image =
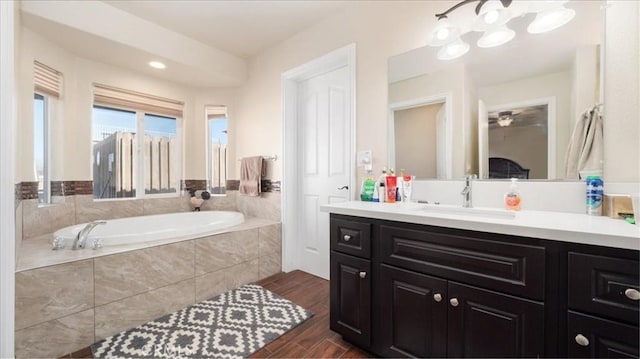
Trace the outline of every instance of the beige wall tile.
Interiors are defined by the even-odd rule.
[[[79,350],[88,346],[95,342],[94,333],[94,310],[91,309],[81,312],[16,331],[15,336],[15,353],[17,358],[56,358],[69,353]]]
[[[203,238],[195,240],[196,244],[196,249],[195,274],[200,275],[209,272],[215,271],[257,258],[259,253],[258,234],[258,229],[241,231],[222,234]]]
[[[255,259],[250,261],[239,264],[225,270],[225,279],[227,288],[234,289],[239,287],[245,284],[256,282],[259,278],[259,259]]]
[[[193,304],[195,299],[195,283],[194,278],[157,289],[105,305],[96,307],[95,310],[95,330],[96,340],[104,339],[109,336],[145,323]]]
[[[146,215],[160,214],[192,211],[189,202],[184,200],[185,196],[176,196],[178,197],[165,198],[143,199],[143,214]]]
[[[270,276],[278,273],[282,271],[281,255],[280,251],[262,256],[259,259],[259,280],[266,278]]]
[[[259,250],[260,256],[267,254],[276,253],[280,253],[282,249],[282,227],[280,223],[278,224],[261,227],[259,229]]]
[[[142,200],[134,200],[94,201],[93,195],[75,195],[76,221],[76,223],[84,223],[96,220],[103,220],[129,217],[142,216],[143,214],[143,204]]]
[[[262,193],[259,197],[246,196],[237,194],[237,206],[238,210],[248,216],[258,217],[277,221],[281,221],[281,196],[279,192],[270,192],[266,193]]]
[[[56,204],[39,207],[35,199],[23,201],[23,239],[27,239],[44,234],[51,233],[61,228],[75,224],[75,200],[70,196],[67,197],[56,197]]]
[[[94,306],[93,267],[93,260],[89,259],[16,273],[15,279],[16,283],[16,330],[86,310]]]
[[[196,302],[199,302],[208,299],[232,289],[227,286],[226,273],[227,269],[223,269],[218,271],[205,274],[195,278],[196,294]]]
[[[116,254],[103,257],[95,258],[95,296],[96,306],[101,305],[128,297],[170,284],[179,282],[194,276],[194,241],[187,241],[177,243]]]
[[[205,211],[209,210],[230,211],[237,211],[237,203],[236,205],[237,197],[237,191],[228,191],[225,196],[213,196],[208,200],[204,201],[202,207],[201,205],[201,210]]]

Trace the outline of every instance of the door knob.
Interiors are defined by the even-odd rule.
[[[585,347],[589,345],[589,341],[584,335],[580,334],[578,334],[577,336],[576,334],[575,340],[578,345],[583,346]]]
[[[439,293],[435,293],[433,296],[434,301],[437,302],[441,302],[442,298],[442,295]]]
[[[364,279],[366,277],[367,273],[363,271],[359,272],[359,274],[360,278]]]
[[[640,300],[640,293],[638,290],[631,288],[627,289],[626,289],[624,293],[627,298],[637,301]]]
[[[457,298],[451,298],[450,301],[451,306],[456,307],[459,305],[459,302]]]
[[[340,190],[348,190],[349,188],[350,187],[346,185],[338,188],[336,189]]]
[[[343,236],[343,240],[346,242],[348,242],[351,238],[351,236],[346,234]]]

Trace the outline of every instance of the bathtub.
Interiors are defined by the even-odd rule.
[[[217,233],[221,230],[244,222],[244,216],[241,212],[219,211],[203,211],[201,212],[186,212],[144,216],[107,220],[105,224],[97,226],[92,230],[87,239],[86,244],[88,249],[96,239],[104,246],[112,246],[172,239],[187,239],[210,235]],[[59,242],[63,242],[65,248],[71,248],[76,236],[87,223],[62,228],[54,233],[54,238]]]

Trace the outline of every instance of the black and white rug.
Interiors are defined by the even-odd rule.
[[[241,358],[246,357],[312,316],[311,312],[257,285],[245,285],[239,288],[165,316],[132,329],[114,335],[96,343],[91,346],[94,358]]]

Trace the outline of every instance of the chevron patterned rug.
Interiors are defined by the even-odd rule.
[[[244,358],[311,317],[313,313],[257,285],[245,285],[239,288],[165,316],[132,329],[114,335],[96,343],[91,346],[94,358]]]

